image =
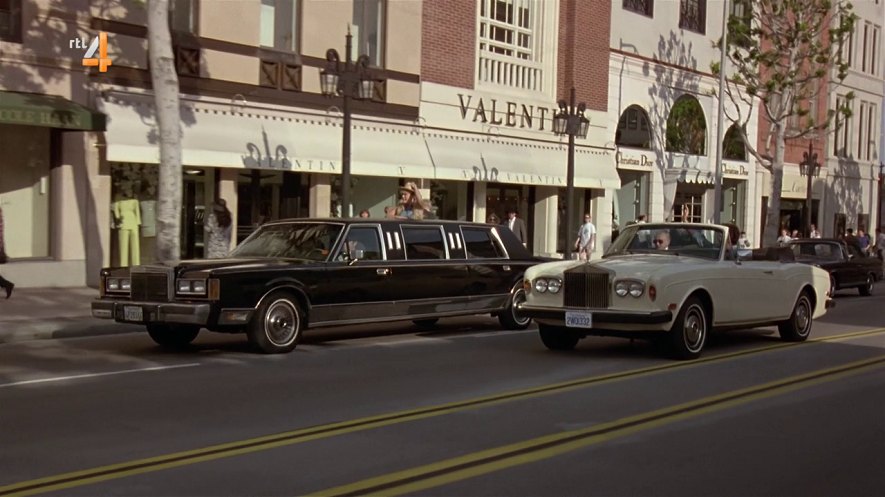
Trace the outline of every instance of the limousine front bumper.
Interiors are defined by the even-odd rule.
[[[601,328],[610,325],[658,325],[671,323],[673,319],[673,311],[628,311],[600,309],[550,307],[532,306],[521,303],[518,308],[518,315],[531,318],[539,322],[561,326],[565,326],[566,315],[567,311],[591,313],[594,327],[598,324]]]
[[[113,319],[118,322],[146,324],[153,323],[207,325],[211,312],[211,305],[207,303],[167,303],[96,300],[91,304],[93,317],[105,319]]]

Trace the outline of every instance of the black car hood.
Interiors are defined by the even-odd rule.
[[[257,257],[244,257],[242,258],[204,259],[180,261],[177,266],[179,274],[184,272],[205,271],[210,271],[214,274],[220,274],[229,272],[280,268],[307,265],[313,265],[320,264],[320,262],[300,259],[267,258]]]

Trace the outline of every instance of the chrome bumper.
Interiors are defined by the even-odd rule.
[[[144,324],[157,322],[165,323],[207,325],[212,308],[210,304],[159,303],[141,302],[94,300],[91,305],[93,317],[104,319],[113,319],[118,322]],[[123,307],[137,307],[141,309],[143,319],[139,321],[126,319]]]
[[[593,322],[603,324],[633,324],[652,325],[668,323],[673,320],[673,314],[670,310],[663,311],[641,312],[618,311],[603,309],[533,307],[522,304],[518,306],[518,314],[523,317],[529,317],[534,319],[559,322],[565,324],[565,312],[568,310],[593,312]]]

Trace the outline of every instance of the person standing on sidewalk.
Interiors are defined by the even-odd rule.
[[[575,243],[575,247],[578,251],[578,259],[589,261],[595,249],[596,239],[596,229],[591,220],[591,215],[587,212],[584,216],[584,222],[579,229],[579,235]]]
[[[2,208],[0,208],[0,264],[7,263],[8,257],[5,251],[4,238],[4,234],[3,215]],[[15,285],[11,281],[7,280],[0,274],[0,288],[4,289],[6,293],[6,299],[8,299],[11,295]]]

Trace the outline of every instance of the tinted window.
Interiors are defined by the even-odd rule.
[[[231,257],[271,257],[294,258],[318,261],[324,261],[328,256],[343,226],[336,224],[304,223],[293,223],[291,224],[278,224],[262,226],[231,252]]]
[[[382,252],[378,232],[375,227],[353,227],[348,232],[345,241],[340,250],[336,260],[348,260],[350,256],[347,254],[352,254],[354,250],[364,250],[363,260],[382,260]]]
[[[446,255],[442,233],[438,227],[403,227],[403,233],[407,259],[445,259]]]
[[[499,250],[497,244],[495,244],[491,237],[488,229],[464,228],[463,233],[466,248],[469,259],[484,258],[500,258],[504,256]]]

